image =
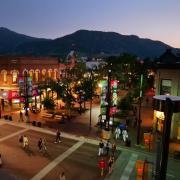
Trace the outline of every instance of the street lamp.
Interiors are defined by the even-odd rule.
[[[141,112],[142,98],[142,91],[143,79],[143,75],[142,66],[144,62],[142,61],[140,61],[141,67],[140,82],[140,84],[139,93],[140,91],[139,96],[139,116],[137,124],[137,145],[141,144],[140,143],[140,137],[141,123],[142,122],[141,117]]]
[[[93,91],[93,83],[92,85],[93,81],[92,83],[93,79],[93,74],[91,69],[90,73],[91,87],[90,92],[91,90],[90,99],[90,121],[89,128],[91,129],[92,115],[92,105]]]
[[[180,97],[178,96],[174,96],[161,95],[157,96],[153,96],[154,100],[153,106],[154,110],[158,110],[159,111],[164,112],[165,116],[163,127],[162,143],[161,145],[159,141],[157,145],[161,146],[160,150],[161,151],[157,153],[156,161],[156,170],[155,179],[158,180],[159,180],[160,177],[163,180],[167,179],[166,178],[167,167],[168,159],[169,147],[169,143],[171,127],[171,122],[173,113],[175,113],[180,112]],[[159,161],[157,161],[158,158]]]
[[[107,101],[106,116],[106,121],[105,130],[109,131],[110,127],[109,120],[110,122],[110,113],[111,99],[111,65],[113,64],[111,64],[109,69],[108,70],[108,79],[107,94]]]

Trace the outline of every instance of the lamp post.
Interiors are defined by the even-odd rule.
[[[90,95],[90,120],[89,124],[90,122],[89,126],[90,130],[92,127],[92,123],[91,125],[92,121],[92,104],[93,90],[93,83],[92,85],[93,81],[93,74],[91,69],[90,74],[91,85],[90,89],[91,87],[90,92],[91,90]]]
[[[28,115],[28,111],[29,105],[28,99],[29,95],[28,97],[28,91],[29,87],[28,86],[28,82],[27,78],[28,78],[27,72],[25,72],[24,75],[24,91],[25,105],[25,115],[27,116]]]
[[[169,145],[170,136],[171,126],[171,122],[173,113],[175,113],[180,112],[180,108],[179,103],[180,105],[180,100],[179,96],[172,96],[160,95],[158,96],[154,96],[154,101],[153,105],[154,110],[158,110],[159,111],[164,112],[165,116],[163,127],[162,141],[160,150],[162,150],[159,152],[161,153],[157,152],[156,161],[156,170],[155,179],[158,180],[160,176],[161,180],[165,180],[166,179],[167,165],[168,161]],[[158,158],[160,162],[157,161]]]
[[[139,91],[140,89],[139,98],[139,111],[138,116],[139,114],[137,125],[137,145],[141,144],[140,143],[140,137],[141,123],[142,122],[141,117],[141,112],[142,98],[142,91],[143,79],[143,75],[142,70],[141,68],[140,82],[140,86]],[[142,64],[145,62],[141,61],[140,60],[141,66],[142,69]]]
[[[107,102],[106,117],[106,123],[105,130],[109,131],[110,127],[109,128],[110,124],[109,126],[110,117],[110,113],[111,99],[111,69],[112,68],[108,69],[108,79],[107,94]],[[110,67],[112,65],[111,63]]]

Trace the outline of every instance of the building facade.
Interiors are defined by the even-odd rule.
[[[55,80],[55,81],[61,78],[66,75],[66,70],[75,66],[75,62],[73,58],[72,62],[67,63],[69,64],[61,64],[59,58],[55,57],[28,57],[6,56],[0,56],[0,93],[1,105],[3,106],[7,103],[11,104],[9,105],[18,104],[20,101],[19,88],[19,84],[21,79],[23,80],[26,74],[30,80],[30,83],[32,87],[32,91],[37,88],[38,85],[48,83],[48,80]],[[31,96],[38,96],[38,93],[35,93],[36,94]]]
[[[157,59],[156,62],[157,69],[155,77],[155,83],[156,95],[165,95],[169,96],[178,97],[180,96],[180,61],[179,57],[174,54],[169,49]],[[171,126],[171,133],[170,135],[171,139],[176,139],[180,140],[180,112],[173,113],[173,114]],[[162,133],[163,128],[165,119],[164,112],[154,110],[154,121],[153,123],[155,132],[156,131]]]

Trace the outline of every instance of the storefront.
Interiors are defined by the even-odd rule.
[[[155,96],[153,97],[154,101],[153,106],[154,104],[154,109],[153,124],[153,128],[154,132],[156,132],[162,134],[165,121],[165,100],[167,97],[171,98],[174,104],[173,113],[171,123],[171,127],[170,138],[176,140],[180,140],[180,98],[179,96],[175,96],[159,95],[160,96]]]

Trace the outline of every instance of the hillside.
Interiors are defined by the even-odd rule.
[[[88,56],[104,55],[108,56],[113,55],[118,55],[124,52],[131,53],[136,55],[140,57],[148,57],[152,58],[160,56],[167,48],[171,48],[170,46],[164,43],[159,41],[155,41],[148,39],[144,39],[134,35],[123,35],[113,32],[90,31],[86,30],[80,30],[68,35],[53,40],[36,38],[20,34],[17,33],[4,28],[0,28],[0,53],[3,54],[29,55],[38,55],[45,56],[49,55],[58,56],[66,56],[71,50],[75,50],[79,55]],[[174,53],[180,52],[180,49],[173,48]]]

